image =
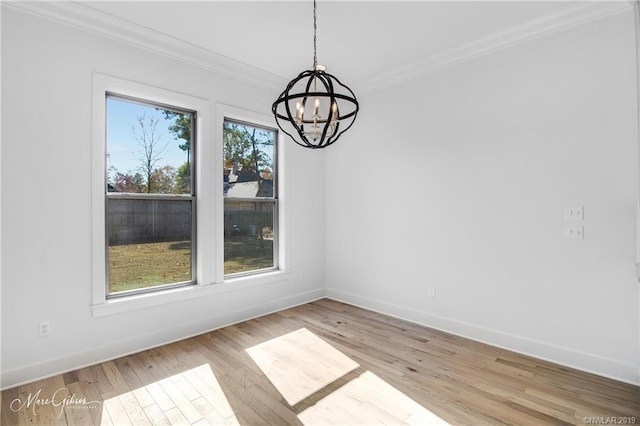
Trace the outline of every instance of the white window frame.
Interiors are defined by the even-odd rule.
[[[191,285],[195,284],[196,271],[197,265],[197,231],[196,227],[197,217],[197,195],[194,191],[192,185],[188,194],[143,194],[112,192],[107,191],[105,195],[107,199],[112,201],[119,200],[134,200],[151,202],[166,201],[189,201],[192,211],[191,220],[192,218],[190,239],[191,259],[192,262],[189,268],[190,275],[190,279],[182,282],[165,283],[155,286],[137,288],[119,292],[109,293],[109,285],[105,282],[107,294],[106,298],[123,297],[139,293],[158,291],[163,288],[177,287]],[[193,128],[191,144],[191,175],[197,176],[197,172],[196,167],[198,150],[196,145],[199,119],[195,111],[180,110],[176,105],[171,105],[153,103],[146,99],[142,99],[127,97],[109,92],[105,95],[107,103],[111,99],[121,102],[136,104],[150,108],[168,108],[175,112],[187,114],[191,114]],[[106,255],[107,264],[109,259]],[[108,123],[108,115],[106,120]],[[104,218],[108,221],[108,217]],[[107,278],[109,273],[107,270]]]
[[[273,130],[276,134],[275,142],[276,164],[277,212],[275,217],[277,221],[276,228],[278,233],[277,237],[277,254],[275,271],[263,272],[258,271],[224,276],[224,260],[218,265],[217,276],[220,280],[229,283],[241,281],[267,274],[287,271],[287,259],[286,250],[287,246],[285,238],[286,232],[285,222],[286,216],[284,206],[285,183],[284,150],[284,137],[278,127],[274,125],[273,117],[224,104],[217,104],[217,114],[216,123],[218,140],[223,141],[224,125],[225,119],[249,125],[253,125]],[[224,199],[222,182],[220,178],[219,191],[221,201],[218,211],[221,219],[217,223],[216,234],[224,236]],[[222,141],[218,147],[218,163],[221,167],[224,160]],[[218,238],[218,253],[224,253],[224,238]]]
[[[278,253],[279,267],[277,271],[225,279],[224,274],[224,237],[223,228],[224,206],[222,172],[223,155],[222,138],[224,117],[273,128],[273,121],[270,116],[222,104],[216,105],[218,119],[212,120],[211,101],[186,94],[94,72],[92,96],[92,176],[91,180],[92,252],[92,308],[94,316],[103,316],[231,291],[244,291],[248,287],[287,280],[291,277],[287,268],[284,197],[284,158],[282,136],[278,131],[279,197],[279,210],[278,221],[280,243]],[[174,106],[197,112],[195,149],[196,218],[196,273],[194,285],[165,289],[115,298],[107,298],[106,281],[106,234],[105,230],[106,144],[106,93],[111,93],[154,103]]]

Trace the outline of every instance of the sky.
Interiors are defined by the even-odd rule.
[[[116,172],[134,175],[137,171],[144,175],[141,168],[144,157],[143,148],[138,142],[132,129],[132,125],[135,126],[135,131],[139,133],[140,128],[136,119],[144,114],[146,119],[154,118],[159,120],[156,131],[159,136],[158,147],[166,147],[160,155],[161,159],[154,168],[159,168],[169,165],[176,169],[187,160],[187,153],[179,148],[180,144],[184,143],[183,139],[177,140],[168,129],[175,119],[165,119],[161,109],[157,111],[156,107],[128,101],[113,97],[107,97],[107,168],[109,182],[113,183],[113,177]],[[265,152],[269,159],[269,163],[273,164],[274,156],[273,145],[261,145],[266,140],[275,140],[275,130],[251,126],[243,123],[235,123],[250,134],[254,132],[258,140],[258,149]]]
[[[159,122],[156,130],[159,136],[158,147],[167,147],[161,154],[161,159],[158,163],[159,167],[170,165],[176,169],[187,160],[187,153],[178,147],[184,140],[175,140],[174,135],[167,129],[174,121],[165,119],[163,114],[154,107],[142,105],[113,98],[107,97],[107,141],[108,167],[115,167],[118,172],[135,174],[140,169],[141,161],[144,157],[142,148],[137,142],[132,130],[132,125],[136,125],[136,131],[140,131],[137,122],[137,117],[145,114],[147,118],[151,117],[158,118]],[[111,170],[107,170],[110,177],[115,173]]]

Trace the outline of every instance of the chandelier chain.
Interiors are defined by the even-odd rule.
[[[314,0],[313,5],[314,12],[313,16],[314,24],[314,34],[313,41],[314,47],[313,68],[315,70],[317,66],[317,34],[316,36],[317,30],[317,15],[316,8],[317,10],[316,0]]]

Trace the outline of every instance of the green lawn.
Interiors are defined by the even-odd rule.
[[[187,281],[191,281],[191,254],[190,241],[182,242],[168,242],[122,245],[109,247],[109,289],[110,293]],[[242,237],[228,237],[225,242],[224,248],[225,252],[224,273],[229,274],[273,267],[273,240],[265,240],[261,242],[258,238]]]
[[[260,239],[255,237],[227,237],[225,240],[224,249],[225,253],[224,270],[225,275],[259,269],[269,268],[273,266],[273,240],[266,240],[260,241]]]
[[[109,289],[111,293],[166,284],[191,280],[191,251],[189,242],[164,242],[160,243],[153,243],[109,246]]]

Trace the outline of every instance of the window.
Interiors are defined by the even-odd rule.
[[[116,296],[145,291],[158,287],[185,285],[195,283],[196,236],[196,217],[194,181],[194,135],[196,112],[112,94],[106,94],[106,178],[105,193],[107,250],[106,254],[107,296]]]
[[[272,126],[272,116],[215,103],[216,114],[212,114],[212,104],[208,100],[143,84],[94,73],[93,78],[92,198],[92,309],[96,317],[231,291],[243,291],[250,287],[289,279],[290,273],[286,269],[286,243],[283,225],[286,211],[282,207],[283,179],[279,179],[283,153],[278,148],[283,138]]]
[[[224,223],[224,275],[229,276],[275,270],[278,266],[278,212],[277,131],[271,128],[225,118],[223,125],[223,165]]]

